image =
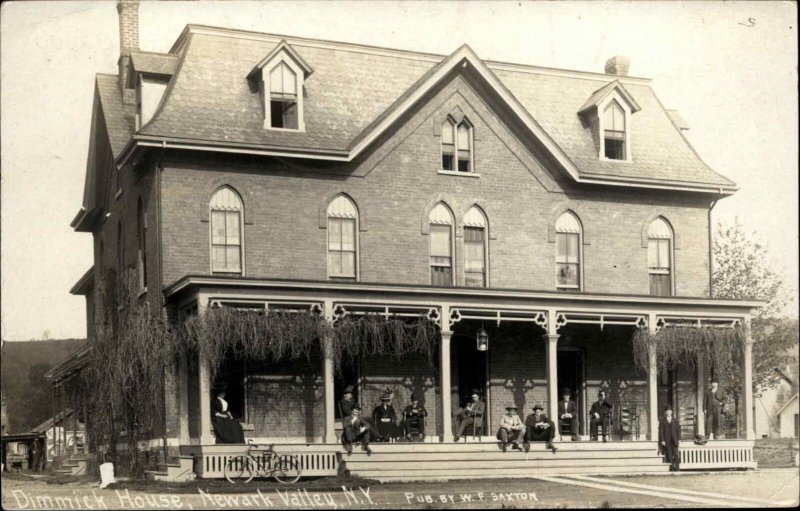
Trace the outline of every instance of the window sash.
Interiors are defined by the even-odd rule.
[[[431,283],[433,286],[444,287],[450,287],[452,284],[452,273],[450,267],[432,266],[431,269]]]
[[[212,250],[212,272],[241,272],[241,232],[240,211],[229,211],[211,210]]]
[[[579,235],[576,233],[556,233],[556,263],[571,263],[578,264],[580,259],[579,248]]]
[[[356,266],[356,249],[355,230],[356,220],[352,218],[328,218],[328,259],[329,275],[333,277],[344,277],[355,278]]]
[[[669,273],[663,274],[658,274],[650,273],[650,296],[672,296],[671,276]]]
[[[557,287],[562,288],[579,288],[579,264],[575,263],[557,263],[556,267],[557,275]]]
[[[669,273],[671,268],[670,240],[666,239],[648,239],[648,266],[650,273]]]
[[[464,253],[465,263],[464,267],[465,277],[465,285],[470,286],[477,286],[481,287],[485,285],[485,255],[484,228],[464,227]]]
[[[451,259],[452,254],[451,237],[452,226],[442,225],[430,225],[430,255],[433,260],[434,257]]]
[[[604,139],[624,141],[625,139],[625,131],[618,131],[606,129]]]
[[[297,95],[297,80],[295,74],[284,62],[280,62],[270,73],[270,93]]]

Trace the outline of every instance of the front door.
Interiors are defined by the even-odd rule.
[[[585,393],[584,362],[584,354],[582,349],[570,347],[559,347],[557,358],[558,392],[558,400],[560,401],[563,397],[563,389],[570,388],[571,398],[576,401],[579,414],[580,433],[583,435],[587,434],[587,411],[585,407],[586,400]],[[554,417],[552,420],[557,421]]]

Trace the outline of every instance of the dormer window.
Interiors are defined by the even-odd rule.
[[[598,89],[591,95],[578,112],[592,131],[592,137],[597,147],[599,160],[630,162],[632,158],[631,145],[632,115],[642,109],[635,99],[626,89],[620,81],[615,80]]]
[[[458,125],[448,117],[442,125],[441,143],[442,159],[442,170],[447,171],[472,172],[472,128],[466,119],[462,120]]]
[[[616,100],[612,100],[606,107],[604,112],[603,133],[603,140],[605,155],[607,159],[622,160],[626,160],[626,129],[625,112]]]
[[[298,129],[298,104],[297,75],[283,62],[281,62],[270,71],[270,101],[269,106],[271,127],[275,128]]]
[[[305,61],[286,41],[281,41],[274,49],[255,66],[249,74],[248,78],[258,83],[262,98],[264,110],[264,129],[305,131],[304,114],[304,82],[314,71]]]
[[[135,128],[137,131],[147,124],[151,120],[161,101],[166,90],[169,81],[169,77],[157,76],[150,76],[138,73],[136,87],[136,116],[135,120],[136,124]]]

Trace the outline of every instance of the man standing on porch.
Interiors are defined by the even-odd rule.
[[[673,416],[673,411],[671,407],[667,406],[664,411],[664,415],[659,424],[659,450],[670,464],[670,471],[676,471],[679,469],[680,457],[679,453],[680,435],[680,427],[677,420]]]
[[[577,407],[576,402],[570,399],[570,388],[563,388],[562,393],[563,399],[558,403],[559,419],[559,427],[561,435],[566,431],[566,432],[571,435],[571,440],[576,441],[579,427]]]
[[[709,441],[719,437],[719,429],[721,421],[721,417],[725,398],[724,393],[718,388],[719,384],[716,379],[712,379],[710,388],[706,393],[703,407],[706,420],[705,428]]]
[[[471,397],[471,402],[467,403],[464,409],[459,409],[457,412],[457,419],[458,423],[456,433],[454,437],[454,442],[458,442],[463,435],[468,426],[473,425],[473,427],[477,427],[476,421],[482,421],[485,410],[485,404],[480,400],[480,396],[477,389],[473,389]]]
[[[606,399],[606,392],[601,389],[598,393],[598,398],[597,402],[593,403],[590,412],[590,438],[594,441],[598,441],[598,426],[602,427],[602,434],[603,442],[607,442],[611,420],[612,405]]]

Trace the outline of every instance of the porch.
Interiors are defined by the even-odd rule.
[[[229,280],[215,278],[188,279],[168,291],[176,310],[195,310],[201,314],[206,307],[237,306],[317,314],[333,324],[345,317],[376,313],[388,317],[426,317],[439,327],[434,367],[422,370],[424,360],[361,360],[358,368],[336,374],[326,347],[328,340],[322,338],[318,355],[306,365],[253,368],[241,377],[241,394],[249,396],[233,412],[253,427],[246,435],[258,442],[275,443],[281,449],[307,452],[309,469],[316,475],[331,475],[343,470],[359,472],[360,453],[348,461],[341,458],[338,434],[337,400],[345,383],[356,384],[358,399],[368,413],[386,386],[395,389],[395,407],[400,411],[414,391],[429,410],[425,444],[400,443],[376,445],[376,455],[386,450],[386,460],[403,453],[416,453],[432,463],[442,463],[474,456],[475,464],[491,460],[498,450],[492,435],[507,403],[519,406],[524,419],[533,404],[541,401],[550,417],[556,417],[560,390],[566,385],[579,405],[582,435],[588,434],[588,408],[599,388],[608,389],[618,411],[612,435],[618,434],[627,441],[601,445],[565,442],[555,463],[571,473],[606,473],[610,466],[636,466],[618,461],[648,450],[650,461],[655,462],[659,411],[669,402],[684,424],[683,468],[752,468],[752,392],[748,384],[741,393],[743,441],[724,440],[697,447],[686,440],[704,432],[702,397],[707,376],[701,363],[692,371],[679,371],[669,378],[659,377],[656,358],[651,355],[646,373],[634,369],[629,341],[636,329],[656,330],[687,322],[699,327],[742,328],[744,335],[742,381],[750,382],[752,340],[749,333],[750,310],[757,302],[679,298],[614,296],[456,288],[446,289],[343,284]],[[243,450],[242,446],[214,446],[210,409],[212,381],[207,363],[191,355],[182,362],[174,390],[178,404],[178,427],[180,451],[195,457],[195,470],[199,477],[220,477],[225,458]],[[454,413],[474,384],[479,387],[487,405],[483,443],[451,444],[455,426]],[[487,353],[476,350],[475,330],[485,328],[492,339]],[[556,468],[528,455],[519,470]],[[604,458],[605,450],[617,455],[598,466],[590,464]],[[367,463],[381,463],[382,454]],[[366,464],[367,472],[379,468]],[[297,412],[297,421],[286,417]]]

